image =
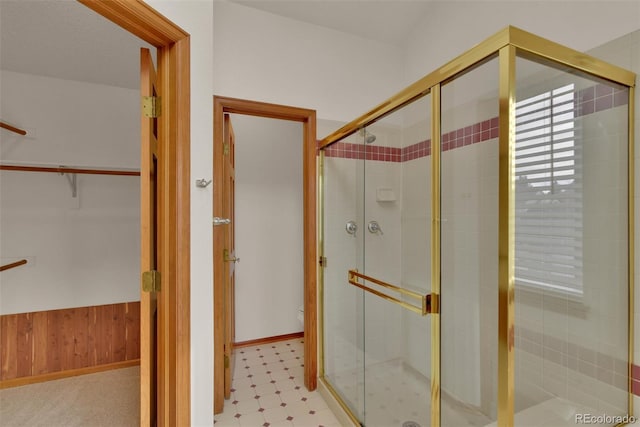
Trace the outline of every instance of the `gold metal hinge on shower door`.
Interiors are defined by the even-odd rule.
[[[142,290],[145,292],[159,292],[161,288],[161,276],[159,271],[153,270],[143,272],[142,277]]]
[[[158,118],[161,114],[161,98],[153,96],[142,96],[142,110],[145,117],[150,118]]]

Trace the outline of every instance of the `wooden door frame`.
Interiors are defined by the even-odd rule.
[[[214,158],[222,156],[223,128],[223,118],[225,113],[231,113],[301,122],[303,123],[303,171],[304,287],[304,360],[305,386],[310,390],[315,390],[317,386],[317,253],[317,232],[316,159],[317,155],[316,130],[316,114],[314,110],[218,96],[214,96]],[[224,378],[223,338],[224,328],[224,311],[221,305],[223,301],[222,272],[214,269],[214,413],[222,412],[224,401],[224,387],[220,386],[219,380]],[[214,216],[219,216],[222,203],[222,189],[223,177],[221,168],[214,168],[213,185],[213,208]],[[214,256],[223,256],[214,252]]]
[[[186,32],[141,0],[77,0],[82,4],[157,48],[158,89],[162,100],[162,114],[159,120],[159,149],[163,155],[158,166],[159,184],[163,190],[163,201],[158,208],[159,226],[164,241],[159,243],[158,256],[159,271],[162,275],[162,290],[164,297],[158,309],[162,311],[158,327],[158,334],[167,363],[158,376],[158,383],[166,392],[159,396],[157,418],[160,426],[190,426],[190,199],[190,39]]]

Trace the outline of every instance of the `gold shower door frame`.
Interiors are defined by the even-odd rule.
[[[491,59],[499,57],[499,143],[498,294],[498,367],[497,426],[514,426],[514,293],[515,217],[514,200],[515,178],[515,105],[516,56],[565,66],[625,86],[629,89],[628,120],[628,360],[628,415],[633,416],[633,396],[631,392],[631,367],[633,363],[634,289],[634,119],[635,79],[634,73],[514,27],[509,26],[403,90],[320,141],[319,170],[319,246],[320,260],[324,257],[323,238],[323,203],[324,191],[323,178],[324,148],[352,134],[425,95],[431,94],[431,191],[432,220],[431,231],[431,278],[432,284],[431,333],[431,426],[440,427],[440,357],[441,349],[440,316],[438,303],[441,285],[440,264],[441,239],[440,232],[440,160],[441,86]],[[358,421],[324,377],[324,330],[323,271],[319,269],[320,380],[357,425]]]

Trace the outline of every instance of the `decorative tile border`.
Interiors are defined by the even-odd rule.
[[[635,396],[640,396],[640,366],[633,364],[631,366],[631,388],[632,394],[637,395]]]
[[[496,117],[466,127],[442,134],[442,152],[469,145],[493,139],[498,137],[498,118]],[[431,140],[429,139],[412,145],[402,148],[401,154],[402,162],[408,161],[431,155]]]
[[[602,84],[598,84],[578,91],[576,98],[576,102],[577,106],[576,111],[578,117],[587,115],[620,106],[628,104],[628,91],[624,90],[618,90],[610,86]]]
[[[335,143],[325,149],[325,156],[330,157],[391,162],[404,162],[431,155],[431,140],[428,139],[403,148],[340,142]],[[598,84],[577,91],[575,98],[575,106],[576,118],[623,105],[628,104],[628,91],[616,89],[608,85]],[[497,138],[499,130],[499,120],[497,116],[471,125],[442,134],[442,152]]]
[[[338,142],[333,144],[325,149],[325,157],[333,157],[353,159],[393,162],[402,162],[402,150],[399,148],[382,146],[358,144],[341,142]]]

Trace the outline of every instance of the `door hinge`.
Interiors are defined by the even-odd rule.
[[[228,355],[224,355],[224,365],[225,369],[228,369],[230,366],[230,360]]]
[[[142,96],[142,107],[143,113],[145,117],[152,118],[158,118],[161,114],[161,98],[153,96]]]
[[[236,263],[240,262],[240,258],[235,257],[231,258],[230,255],[230,253],[228,249],[224,249],[223,252],[223,260],[226,262],[232,262]]]
[[[223,146],[223,155],[227,156],[228,154],[229,156],[229,145],[228,143],[224,143]]]
[[[159,271],[153,270],[143,272],[142,277],[142,290],[145,292],[159,292],[161,289],[161,276]]]
[[[328,267],[327,266],[327,258],[322,256],[320,257],[319,258],[319,265],[324,268]]]

